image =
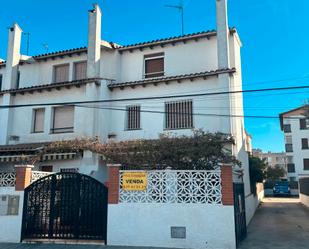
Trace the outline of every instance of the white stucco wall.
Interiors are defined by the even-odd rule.
[[[307,195],[301,194],[300,192],[299,196],[300,202],[309,208],[309,196]]]
[[[107,245],[113,245],[166,247],[181,248],[201,248],[224,249],[235,249],[234,206],[211,205],[199,204],[137,204],[139,203],[129,204],[122,203],[120,204],[108,204],[108,224]],[[171,238],[171,226],[186,227],[186,239],[179,239]]]
[[[14,195],[19,196],[19,210],[18,215],[11,215],[1,216],[0,214],[0,242],[20,242],[21,236],[22,217],[23,203],[24,192],[22,191],[15,191],[15,187],[0,187],[0,195]]]
[[[253,217],[256,211],[256,210],[264,197],[264,190],[263,190],[255,196],[253,194],[249,194],[249,195],[245,197],[246,213],[246,222],[248,226]]]

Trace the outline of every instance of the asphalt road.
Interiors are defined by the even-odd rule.
[[[298,199],[292,198],[265,198],[261,206],[256,213],[248,228],[248,236],[244,241],[240,243],[238,249],[309,249],[309,209],[298,202]]]

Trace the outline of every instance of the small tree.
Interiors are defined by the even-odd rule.
[[[274,182],[278,180],[280,180],[280,178],[285,176],[286,173],[284,169],[278,165],[275,165],[275,167],[268,167],[266,171],[266,178],[271,181]]]
[[[264,158],[263,160],[257,157],[250,156],[249,159],[249,166],[250,182],[251,192],[254,194],[256,194],[256,183],[262,183],[265,178],[265,173],[267,165]]]

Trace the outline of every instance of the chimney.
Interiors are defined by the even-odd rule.
[[[227,0],[216,0],[216,12],[217,34],[217,47],[218,65],[218,69],[223,69],[228,68],[230,67],[229,58],[229,30],[228,26],[227,5]]]
[[[17,87],[16,86],[17,78],[19,61],[20,59],[20,53],[21,37],[22,31],[20,27],[19,27],[17,23],[16,23],[12,26],[14,27],[9,28],[8,43],[7,54],[5,74],[3,88],[5,90],[13,88]]]
[[[88,18],[88,41],[87,62],[87,76],[88,78],[92,78],[99,77],[100,75],[100,64],[101,42],[101,17],[102,15],[100,7],[96,4],[94,4],[94,8],[93,9],[89,11]]]

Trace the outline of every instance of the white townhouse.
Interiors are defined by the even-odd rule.
[[[309,124],[308,111],[309,105],[304,105],[300,107],[280,114],[280,121],[281,129],[284,133],[285,141],[285,147],[287,158],[287,176],[290,181],[298,181],[300,177],[305,176],[309,176]]]
[[[229,149],[242,163],[244,177],[246,198],[253,198],[250,191],[248,167],[248,155],[246,151],[246,137],[243,114],[243,99],[241,93],[232,94],[228,92],[242,90],[241,51],[242,44],[235,28],[228,29],[226,4],[219,1],[217,8],[217,31],[207,31],[124,46],[109,42],[101,39],[101,10],[97,4],[89,13],[88,46],[84,47],[32,56],[20,55],[20,47],[22,30],[18,24],[14,24],[9,30],[8,44],[6,61],[0,64],[0,170],[8,170],[25,157],[30,157],[46,143],[53,141],[98,137],[102,142],[140,139],[157,138],[160,133],[192,134],[192,129],[201,129],[208,132],[220,132],[229,134],[235,138],[235,143],[230,145]],[[70,151],[61,153],[45,155],[36,166],[39,170],[56,172],[75,171],[91,175],[102,180],[106,179],[106,167],[99,156],[88,151]],[[91,101],[85,104],[66,105],[63,103]],[[227,92],[222,94],[198,95],[202,93],[214,93]],[[3,108],[13,104],[16,108]],[[21,107],[30,104],[34,106]]]

